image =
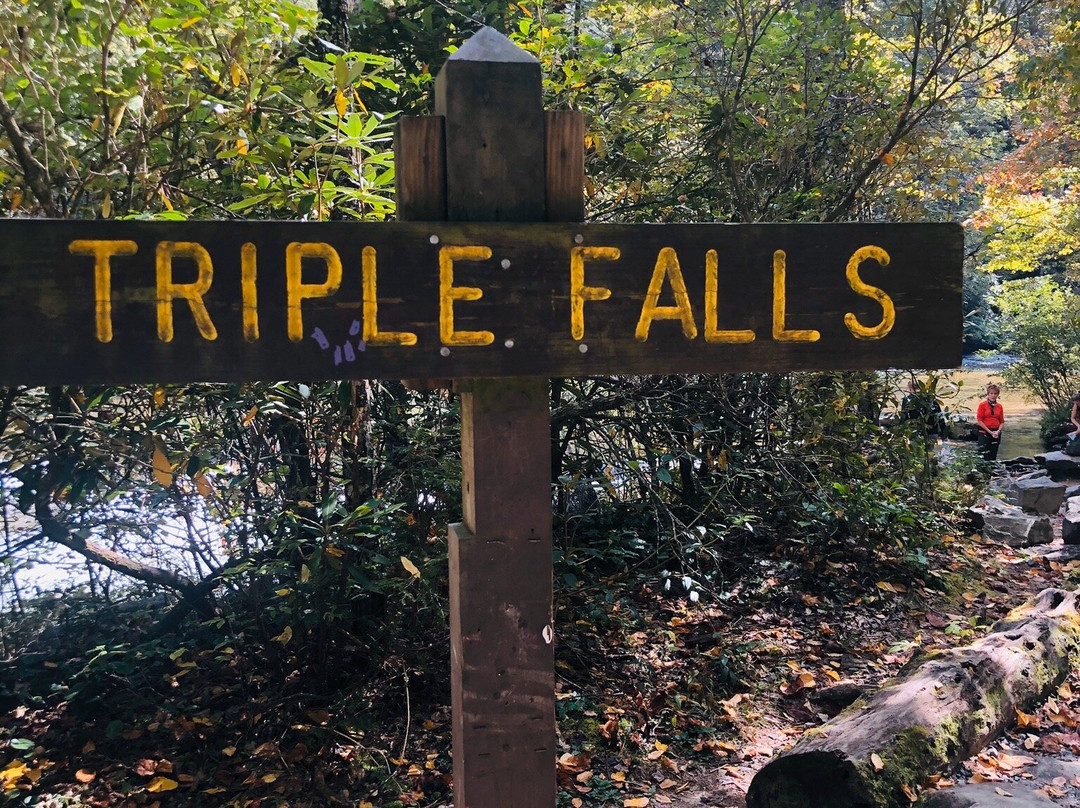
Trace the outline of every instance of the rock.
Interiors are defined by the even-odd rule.
[[[1065,498],[1065,485],[1054,481],[1047,476],[1038,477],[1029,475],[1012,480],[1006,492],[1007,501],[1020,507],[1027,512],[1041,514],[1054,514],[1059,511]],[[1047,475],[1047,471],[1043,470],[1037,473]]]
[[[1063,452],[1048,452],[1048,453],[1036,455],[1035,460],[1048,471],[1053,479],[1060,480],[1068,477],[1080,475],[1080,464],[1078,458],[1067,455]]]
[[[1033,459],[1030,464],[1032,470],[1016,475],[1015,480],[1051,479],[1049,473],[1046,469],[1038,467]],[[1009,461],[1005,461],[1007,466]]]
[[[983,519],[983,535],[985,540],[1006,544],[1013,547],[1023,547],[1040,544],[1049,544],[1053,539],[1052,526],[1048,516],[1029,516],[1018,506],[1002,502],[987,496],[981,504]]]
[[[1065,564],[1071,561],[1080,559],[1080,545],[1063,545],[1054,549],[1040,548],[1036,556],[1034,552],[1036,548],[1020,551],[1031,554],[1034,559],[1040,563],[1044,559]]]
[[[1067,545],[1080,545],[1080,495],[1066,500],[1065,506],[1065,510],[1062,523],[1062,536],[1063,542]]]
[[[1049,808],[1056,804],[1045,794],[1046,786],[1056,778],[1062,778],[1071,785],[1080,774],[1080,761],[1038,757],[1032,770],[1025,767],[1023,777],[1031,779],[991,782],[971,783],[928,793],[920,804],[924,808]],[[1056,803],[1063,805],[1076,803]]]
[[[1038,472],[1046,474],[1045,469],[1040,469],[1039,465],[1033,457],[1021,456],[1001,461],[1001,465],[1008,469],[1010,473],[1017,472],[1024,473],[1025,471]]]

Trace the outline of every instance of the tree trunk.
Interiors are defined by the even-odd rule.
[[[347,52],[351,50],[351,32],[349,22],[349,2],[345,0],[319,0],[318,7],[321,17],[318,27],[318,32],[323,38],[342,50]]]
[[[994,625],[992,633],[973,645],[931,654],[909,674],[891,682],[869,698],[861,699],[834,719],[806,733],[795,745],[765,766],[752,781],[747,798],[747,808],[895,808],[910,805],[919,786],[929,774],[945,772],[995,739],[1015,718],[1016,709],[1029,710],[1059,686],[1080,656],[1080,617],[1077,613],[1077,593],[1049,588]]]

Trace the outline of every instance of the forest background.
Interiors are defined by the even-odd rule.
[[[1051,426],[1080,382],[1077,306],[1080,6],[1070,0],[902,0],[888,3],[797,0],[543,3],[241,0],[8,0],[0,10],[0,205],[5,215],[85,218],[379,220],[394,216],[391,132],[396,115],[430,112],[433,77],[451,51],[482,24],[493,24],[542,61],[547,106],[585,111],[588,218],[604,222],[964,221],[966,347],[1019,357],[1005,373],[1047,405]],[[190,804],[220,804],[263,788],[266,805],[297,803],[296,790],[354,788],[352,800],[430,802],[445,794],[447,674],[445,525],[460,519],[457,399],[448,391],[414,391],[396,382],[306,380],[271,384],[0,389],[0,481],[5,537],[0,582],[1,697],[23,723],[5,729],[5,793],[30,805],[46,794],[139,802],[151,773],[160,790],[190,789]],[[918,434],[877,425],[909,371],[882,373],[697,376],[552,380],[551,480],[556,521],[556,592],[561,683],[599,681],[654,616],[676,607],[708,617],[707,648],[674,679],[622,692],[649,716],[637,724],[583,684],[558,703],[568,755],[607,749],[615,767],[677,745],[687,757],[723,753],[733,728],[716,724],[754,677],[750,646],[724,634],[722,616],[761,607],[775,593],[800,601],[880,589],[882,579],[949,588],[932,559],[957,531],[957,513],[978,496],[986,479],[969,460],[939,470]],[[210,760],[188,760],[187,781],[113,761],[91,772],[57,750],[60,736],[86,757],[126,738],[141,719],[179,738],[236,729],[213,750],[237,769],[226,784],[213,779]],[[272,739],[284,764],[337,755],[315,782],[252,771]],[[603,792],[566,789],[560,799],[603,803]],[[47,587],[25,583],[46,558],[52,566]],[[919,372],[920,384],[941,395],[943,376]],[[297,725],[309,733],[287,749],[281,738]],[[103,725],[62,723],[102,713]]]

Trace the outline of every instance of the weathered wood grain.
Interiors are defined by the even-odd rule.
[[[450,526],[450,614],[455,808],[552,808],[556,800],[552,570],[549,383],[542,375],[523,378],[463,380],[456,386],[461,395],[463,524]],[[539,63],[492,29],[483,29],[452,56],[436,80],[436,111],[446,116],[447,212],[449,219],[478,221],[542,221],[545,214],[545,136]],[[493,336],[492,345],[501,345],[509,371],[527,375],[529,367],[516,361],[517,336]],[[492,252],[492,264],[518,292],[524,291],[514,278],[515,258]]]
[[[446,216],[446,172],[444,142],[444,119],[440,116],[408,117],[398,118],[394,138],[397,217],[403,221],[445,220]]]
[[[585,128],[583,113],[578,110],[550,110],[545,113],[546,197],[546,220],[554,222],[579,222],[584,220],[584,190],[585,172],[584,149]]]
[[[955,367],[961,360],[963,231],[950,224],[660,225],[501,223],[95,222],[5,219],[0,226],[0,384],[271,380],[285,378],[436,378],[863,369],[890,367]],[[172,301],[173,339],[159,339],[155,252],[163,241],[201,244],[212,264],[212,279],[201,299],[217,334],[212,341],[199,332],[188,300]],[[342,281],[336,293],[299,300],[303,334],[297,342],[288,337],[287,245],[314,242],[330,245],[342,263]],[[660,251],[674,249],[698,335],[688,339],[679,320],[653,319],[645,342],[635,336]],[[482,289],[481,299],[450,301],[456,330],[490,332],[490,345],[444,345],[440,335],[440,249],[464,244],[490,247],[491,259],[454,262],[452,286]],[[889,253],[889,265],[862,262],[861,280],[886,292],[895,307],[895,325],[881,340],[856,339],[844,322],[848,312],[868,326],[882,320],[882,306],[851,288],[844,270],[855,250],[874,244]],[[108,295],[111,342],[101,342],[96,329],[95,257],[70,253],[69,244],[78,240],[132,241],[138,252],[111,257]],[[361,345],[364,312],[363,254],[366,247],[375,250],[377,325],[380,331],[415,334],[415,345]],[[583,286],[611,290],[609,299],[582,299],[582,338],[573,338],[571,253],[575,247],[615,247],[620,259],[584,261]],[[774,339],[774,253],[786,253],[786,329],[819,331],[817,342],[780,342]],[[719,328],[754,332],[753,342],[707,342],[705,337],[707,253],[717,253],[716,317]],[[258,340],[245,339],[242,255],[244,243],[255,246]],[[170,270],[175,284],[197,283],[196,260],[177,254]],[[326,260],[303,258],[301,282],[312,287],[327,280]],[[665,278],[657,304],[675,306],[671,278]]]
[[[808,731],[796,744],[763,767],[752,781],[747,796],[748,808],[906,808],[929,774],[945,773],[999,736],[1016,718],[1016,710],[1029,711],[1049,695],[1073,670],[1080,655],[1080,621],[1077,609],[1077,592],[1048,588],[993,626],[991,633],[969,646],[932,653],[907,674],[891,682],[821,726]]]

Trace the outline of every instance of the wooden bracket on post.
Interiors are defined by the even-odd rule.
[[[446,219],[446,176],[444,130],[444,119],[440,116],[408,116],[397,119],[394,138],[397,218],[402,221],[441,221]],[[451,388],[452,382],[448,379],[403,379],[402,384],[408,389],[424,392]]]

